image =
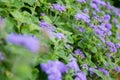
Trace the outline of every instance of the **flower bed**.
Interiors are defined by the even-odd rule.
[[[108,0],[0,0],[0,58],[0,79],[3,80],[115,80],[115,79],[119,80],[120,72],[120,9],[112,6]]]

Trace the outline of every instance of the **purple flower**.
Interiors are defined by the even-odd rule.
[[[48,80],[62,80],[62,73],[66,72],[67,70],[67,68],[65,64],[59,61],[49,61],[46,63],[41,63],[40,66],[43,71],[48,75]]]
[[[56,33],[55,36],[57,39],[61,40],[65,38],[65,35],[61,33]]]
[[[118,23],[118,20],[115,18],[111,21],[116,24]]]
[[[89,11],[86,7],[83,11],[85,13],[89,13]]]
[[[78,29],[80,32],[84,32],[85,31],[84,28],[78,27]]]
[[[93,68],[89,68],[90,74],[93,74],[95,69]]]
[[[48,70],[52,67],[55,67],[56,68],[62,73],[66,72],[67,68],[64,63],[63,63],[59,61],[49,61],[46,63],[41,63],[40,65],[42,70],[46,72]]]
[[[62,12],[66,10],[65,6],[57,4],[52,4],[51,8],[57,10],[57,11]]]
[[[120,48],[120,43],[116,43],[118,44],[115,44],[116,48]]]
[[[5,59],[2,53],[0,51],[0,61],[3,61]]]
[[[23,46],[32,52],[38,52],[39,48],[40,48],[39,41],[37,38],[30,35],[23,35],[12,33],[13,34],[9,34],[6,39],[6,40],[8,43],[12,43],[16,45]]]
[[[107,46],[109,46],[110,50],[110,52],[116,53],[117,51],[117,50],[114,43],[110,42],[107,42]]]
[[[69,64],[68,62],[67,67],[71,69],[76,72],[79,71],[80,71],[80,70],[75,58],[71,55],[70,54]]]
[[[110,20],[110,15],[107,14],[107,15],[102,16],[104,17],[104,21],[107,22]]]
[[[77,49],[73,52],[78,55],[79,55],[83,58],[85,58],[84,54],[83,53],[80,49]]]
[[[107,29],[111,29],[112,27],[110,23],[106,23],[105,26]]]
[[[115,70],[118,72],[120,72],[120,67],[116,67]]]
[[[109,72],[103,68],[99,68],[97,69],[105,75],[109,76]]]
[[[86,75],[84,72],[78,72],[80,73],[76,73],[74,74],[75,78],[74,80],[87,80]]]
[[[82,3],[86,3],[86,0],[76,0],[77,2]]]
[[[39,26],[40,24],[40,27],[48,31],[54,31],[55,29],[55,27],[53,25],[49,24],[43,20],[41,20]]]
[[[48,76],[48,80],[62,80],[62,75],[59,70],[55,67],[50,68],[47,72],[46,70],[46,72]]]
[[[42,28],[46,27],[49,27],[50,25],[46,22],[42,20],[40,22],[40,27],[44,27]]]
[[[87,14],[83,13],[77,13],[74,18],[76,19],[74,20],[82,20],[87,23],[91,22],[90,21],[90,19],[88,18],[90,18]]]
[[[97,28],[94,29],[94,30],[97,35],[102,36],[104,35],[104,31],[101,30]]]
[[[91,8],[95,9],[96,11],[100,11],[99,10],[98,6],[94,3],[92,3],[90,4]]]

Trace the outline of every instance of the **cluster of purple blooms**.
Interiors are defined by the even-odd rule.
[[[0,61],[3,61],[5,59],[1,51],[0,53]]]
[[[90,23],[92,19],[91,18],[91,16],[88,15],[89,11],[86,7],[83,11],[84,12],[79,12],[74,15],[74,19],[77,21],[82,20],[80,21],[84,21],[84,22],[89,24],[91,29],[93,29],[95,33],[105,45],[106,42],[106,44],[109,48],[111,53],[116,53],[118,48],[120,48],[120,44],[114,44],[114,43],[109,41],[108,43],[105,39],[106,36],[110,37],[112,34],[111,30],[112,28],[112,24],[111,26],[110,20],[112,19],[109,14],[106,14],[103,10],[102,12],[101,7],[105,7],[107,9],[112,10],[113,14],[114,12],[116,16],[120,17],[120,9],[118,9],[110,5],[110,3],[103,2],[105,1],[103,0],[91,0],[90,5],[90,6],[94,11],[92,13],[92,18],[93,18],[98,21],[98,24],[97,25],[93,24]],[[61,80],[62,78],[62,74],[64,73],[68,73],[66,72],[70,69],[74,71],[74,75],[72,76],[75,76],[74,80],[86,80],[86,75],[84,71],[83,73],[80,69],[78,63],[77,65],[77,61],[71,54],[69,60],[67,65],[66,63],[66,65],[59,61],[48,61],[48,63],[42,63],[41,66],[42,70],[48,75],[48,79],[51,80]],[[66,10],[66,7],[64,6],[62,6],[58,4],[52,4],[51,8],[56,10],[60,12],[62,12]],[[85,56],[81,50],[80,49],[76,49],[75,51],[74,49],[74,53],[77,55],[80,55],[83,60],[85,58]],[[109,72],[106,69],[102,68],[101,68],[96,69],[104,74],[104,75],[109,76]],[[66,37],[65,36],[65,35],[61,33],[55,33],[55,37],[59,39],[60,40]],[[47,23],[43,21],[42,20],[40,26],[43,27],[48,27],[48,28],[50,31],[49,27],[52,26]],[[88,1],[86,0],[76,0],[76,2],[82,3],[86,3]],[[92,68],[89,68],[90,74],[93,74],[95,69],[95,68],[90,67]],[[77,29],[81,32],[84,32],[85,31],[84,28],[78,27]],[[120,67],[116,67],[115,70],[119,72],[120,72]],[[118,22],[116,18],[115,20],[114,18],[113,23],[117,24]],[[82,67],[86,67],[84,68],[88,69],[87,63],[85,66],[83,63]],[[101,13],[102,15],[103,16],[98,16],[97,13]],[[60,67],[61,65],[61,68],[58,68]],[[63,69],[63,71],[60,70]],[[57,77],[57,78],[55,77],[56,75]],[[59,64],[57,64],[58,62]],[[59,67],[57,66],[59,65]]]
[[[71,55],[70,54],[70,58],[68,64],[65,65],[65,64],[59,61],[49,61],[46,63],[41,63],[40,66],[43,71],[48,75],[48,80],[62,80],[62,74],[64,73],[68,73],[68,70],[71,69],[74,71],[73,77],[74,75],[75,77],[75,79],[73,80],[88,80],[86,78],[86,74],[84,72],[80,71],[80,69],[77,63],[75,58]]]
[[[52,25],[42,20],[40,22],[40,27],[46,31],[47,31],[48,35],[52,34],[51,35],[50,38],[52,36],[58,39],[59,40],[65,39],[65,35],[64,34],[59,32],[57,33],[55,33],[56,28]]]
[[[82,20],[87,23],[91,22],[90,21],[90,18],[88,14],[82,13],[77,13],[77,15],[76,13],[74,17],[76,21],[77,20]]]
[[[67,68],[65,64],[59,61],[49,61],[46,63],[41,63],[40,66],[43,71],[48,75],[48,80],[62,80],[62,73],[65,73],[67,70]]]
[[[62,12],[66,10],[66,7],[62,5],[56,4],[52,4],[51,8],[57,10],[57,11]]]
[[[79,55],[83,58],[85,58],[85,56],[81,50],[79,49],[77,49],[73,52],[77,55]]]
[[[24,35],[13,33],[11,34],[9,34],[6,39],[7,42],[10,43],[21,46],[23,46],[32,52],[38,52],[40,47],[39,41],[36,37],[29,35]]]

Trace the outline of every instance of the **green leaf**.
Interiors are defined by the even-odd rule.
[[[96,53],[97,53],[97,48],[96,47],[92,47],[91,50],[91,52]]]
[[[30,5],[32,5],[37,1],[35,0],[22,0],[22,2],[27,3]]]
[[[52,22],[48,16],[43,16],[43,20],[46,21],[46,22],[51,24]]]

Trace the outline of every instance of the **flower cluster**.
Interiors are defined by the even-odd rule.
[[[6,40],[8,43],[12,43],[16,45],[23,46],[32,52],[38,52],[38,51],[40,47],[39,40],[37,38],[30,35],[22,35],[14,33],[10,34],[9,34],[6,39]]]
[[[57,10],[57,11],[62,12],[66,10],[65,6],[57,4],[52,4],[51,8]]]
[[[46,63],[41,63],[40,66],[45,73],[46,71],[46,73],[48,76],[48,80],[62,80],[62,73],[65,73],[67,70],[67,68],[64,63],[63,63],[59,61],[49,61]]]

